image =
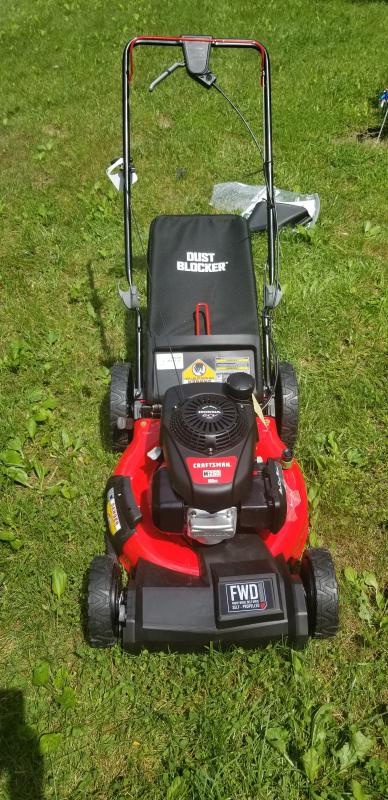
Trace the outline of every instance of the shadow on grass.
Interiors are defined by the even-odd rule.
[[[91,262],[86,266],[90,292],[90,302],[94,312],[94,321],[99,334],[104,363],[107,366],[113,364],[113,356],[107,339],[105,327],[102,317],[101,310],[103,306],[103,302],[100,297],[95,285],[94,272]]]
[[[88,628],[88,599],[89,577],[91,562],[90,562],[82,577],[79,607],[79,614],[80,624],[85,644],[89,645]],[[96,555],[100,550],[100,543],[98,543],[98,547],[96,549]]]
[[[0,776],[5,772],[8,776],[8,800],[43,800],[43,760],[39,750],[39,741],[34,731],[26,725],[24,713],[24,700],[22,692],[16,689],[4,690],[0,688]]]
[[[110,403],[109,386],[104,394],[104,395],[100,404],[99,415],[100,441],[105,452],[112,452],[112,439],[110,427]]]
[[[388,124],[386,124],[381,130],[381,126],[373,127],[368,128],[364,131],[357,133],[357,140],[360,142],[366,142],[372,140],[374,140],[377,145],[378,138],[380,143],[388,139]]]
[[[106,330],[102,314],[103,302],[96,287],[92,263],[88,263],[86,267],[90,293],[90,302],[94,312],[94,319],[96,328],[99,333],[103,364],[109,368],[117,361],[108,341]],[[136,324],[134,311],[127,310],[124,316],[124,338],[126,350],[126,361],[132,364],[135,372],[135,358]],[[100,407],[99,422],[101,443],[105,451],[112,451],[109,411],[109,387],[104,395]],[[146,270],[146,257],[133,257],[133,269],[135,274]],[[142,306],[141,311],[143,321],[147,319],[147,309]]]
[[[86,267],[90,293],[89,300],[94,312],[94,322],[99,335],[102,354],[102,359],[105,366],[110,367],[117,360],[109,344],[102,314],[104,303],[96,287],[93,267],[90,261]],[[126,349],[126,360],[134,364],[135,354],[135,312],[127,309],[124,318],[124,338]],[[145,257],[135,257],[133,260],[133,269],[135,274],[139,271],[145,271]],[[147,308],[141,307],[142,320],[146,320]]]

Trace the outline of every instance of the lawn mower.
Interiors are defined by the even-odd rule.
[[[178,37],[138,36],[126,45],[123,57],[123,169],[125,266],[128,289],[119,293],[135,320],[136,361],[133,372],[129,363],[114,364],[111,371],[110,422],[113,449],[123,453],[106,488],[106,553],[93,558],[88,577],[87,630],[91,646],[104,647],[120,642],[124,649],[203,646],[212,641],[255,645],[283,639],[296,647],[304,646],[310,635],[319,638],[334,636],[338,626],[338,591],[333,562],[327,549],[305,549],[308,532],[308,509],[304,479],[294,454],[298,425],[298,387],[293,365],[278,360],[272,334],[272,314],[280,298],[278,237],[282,219],[299,218],[300,211],[274,202],[272,151],[270,64],[266,48],[258,41],[187,35]],[[181,215],[158,216],[150,225],[147,261],[147,315],[141,313],[138,293],[133,280],[131,186],[136,177],[130,151],[129,89],[134,69],[134,49],[139,46],[176,47],[181,58],[151,83],[150,91],[181,67],[202,88],[223,95],[260,146],[243,114],[222,89],[210,67],[210,55],[215,48],[248,48],[258,52],[263,96],[264,138],[263,169],[267,195],[265,206],[268,247],[260,333],[249,221],[235,214]],[[147,318],[144,344],[142,316]]]

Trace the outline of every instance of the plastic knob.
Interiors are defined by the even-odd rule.
[[[251,398],[254,388],[255,383],[254,379],[250,374],[242,372],[238,372],[229,375],[226,382],[226,388],[229,396],[241,401],[247,400]]]

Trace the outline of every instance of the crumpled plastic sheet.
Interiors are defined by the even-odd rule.
[[[216,209],[230,212],[239,211],[244,218],[248,218],[252,212],[257,203],[266,199],[267,193],[266,185],[250,185],[238,182],[227,182],[225,183],[219,183],[214,185],[210,204]],[[306,208],[312,220],[305,227],[310,227],[314,225],[318,218],[320,210],[320,201],[318,193],[308,194],[302,194],[274,187],[275,202],[282,203],[288,203],[296,206]]]

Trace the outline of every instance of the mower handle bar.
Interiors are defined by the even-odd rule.
[[[267,189],[268,281],[271,286],[274,282],[275,268],[275,240],[276,236],[275,213],[273,194],[272,133],[271,96],[270,62],[267,50],[263,44],[256,40],[210,38],[206,36],[187,36],[174,37],[154,36],[137,36],[131,39],[124,48],[122,66],[123,137],[124,185],[124,239],[126,276],[131,290],[132,288],[132,247],[131,214],[131,178],[129,89],[132,80],[134,71],[133,60],[133,51],[136,46],[144,45],[151,46],[181,46],[185,42],[206,42],[212,47],[254,49],[260,53],[261,61],[261,85],[263,90],[264,120],[264,167]],[[264,378],[266,386],[271,385],[271,322],[270,309],[264,305],[263,312]],[[141,320],[140,309],[136,307],[136,387],[140,392],[142,385]],[[150,91],[180,66],[180,62],[176,62],[150,84]]]

